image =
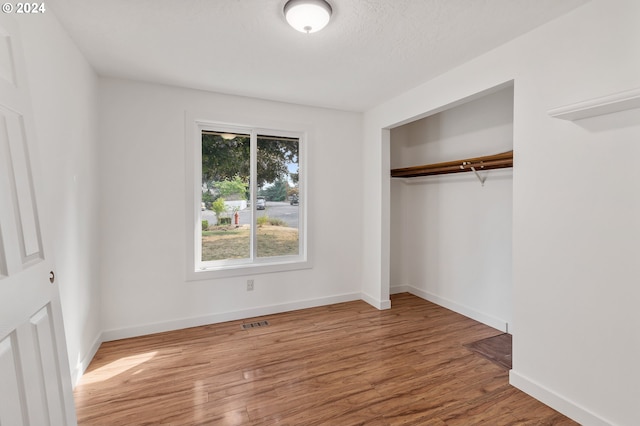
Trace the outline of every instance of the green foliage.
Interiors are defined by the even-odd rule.
[[[202,220],[202,231],[206,231],[208,229],[209,225],[208,220]]]
[[[233,181],[237,177],[244,182],[248,182],[250,174],[250,139],[248,135],[239,135],[230,140],[226,140],[216,133],[204,133],[202,137],[202,182],[210,188],[214,182]],[[287,138],[262,135],[257,140],[258,151],[257,156],[257,186],[261,187],[277,180],[286,180],[289,175],[295,183],[298,178],[298,173],[289,173],[288,165],[292,163],[298,163],[299,147],[299,142],[297,138]]]
[[[218,221],[219,224],[220,222],[220,215],[226,211],[226,207],[224,202],[224,198],[219,198],[211,204],[211,208],[214,212]]]
[[[230,225],[231,223],[231,218],[229,217],[221,217],[219,220],[218,225]]]
[[[298,163],[299,146],[299,142],[297,138],[292,139],[288,138],[280,138],[269,136],[258,137],[257,143],[258,147],[257,160],[257,186],[261,187],[268,183],[280,180],[286,180],[289,175],[288,165],[292,163]],[[291,174],[292,179],[297,183],[298,173]]]
[[[208,183],[233,179],[236,175],[248,179],[250,172],[250,140],[248,135],[244,136],[238,136],[231,140],[226,140],[217,134],[206,133],[202,135],[202,179],[203,183]]]
[[[257,218],[257,225],[260,226],[266,225],[277,226],[287,226],[285,221],[282,220],[277,218],[271,218],[267,216],[261,216]]]
[[[287,190],[287,197],[298,196],[299,196],[299,188],[294,186],[295,187],[288,187]]]
[[[204,202],[208,209],[209,207],[210,209],[212,202],[213,202],[215,197],[208,191],[202,191],[202,202]]]
[[[263,196],[267,199],[271,201],[285,201],[287,198],[287,193],[288,185],[286,181],[280,180],[276,180],[273,185],[259,191],[259,195]]]
[[[220,181],[214,183],[215,188],[218,190],[220,196],[228,198],[233,195],[239,195],[239,199],[246,200],[246,195],[248,188],[248,184],[237,174],[232,180],[228,180]]]

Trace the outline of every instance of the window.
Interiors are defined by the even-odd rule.
[[[210,272],[225,275],[237,275],[308,267],[305,232],[304,133],[225,126],[199,122],[194,137],[193,157],[195,161],[193,209],[195,219],[193,245],[194,273]]]

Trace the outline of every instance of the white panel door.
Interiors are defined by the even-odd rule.
[[[42,226],[38,165],[29,94],[17,26],[10,16],[2,14],[0,18],[0,425],[75,425],[76,421],[58,290],[51,255]]]

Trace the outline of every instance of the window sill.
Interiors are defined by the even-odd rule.
[[[215,267],[197,270],[190,270],[187,274],[187,281],[197,281],[223,278],[258,275],[261,274],[283,272],[307,269],[311,269],[313,265],[310,260],[302,261],[274,262],[266,264],[248,264],[233,266]]]

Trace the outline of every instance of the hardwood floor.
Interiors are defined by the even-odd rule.
[[[508,370],[512,369],[512,335],[504,333],[477,341],[470,344],[464,345],[471,351],[479,354]]]
[[[509,385],[507,370],[464,347],[474,341],[501,334],[496,330],[409,294],[392,295],[392,310],[379,311],[360,301],[352,302],[117,341],[104,343],[74,391],[79,425],[85,425],[397,425],[572,425],[576,423]],[[267,319],[270,325],[243,330],[241,324]]]

